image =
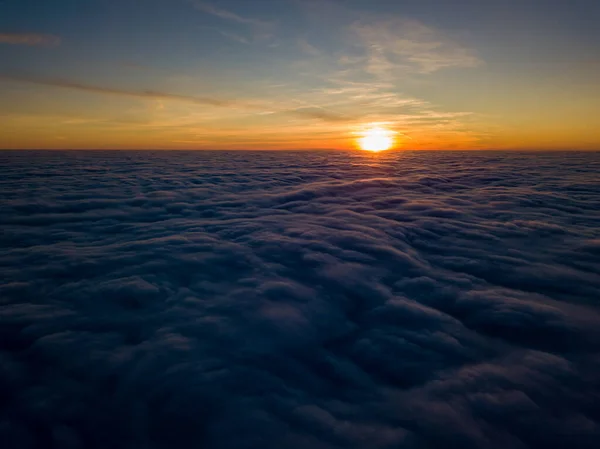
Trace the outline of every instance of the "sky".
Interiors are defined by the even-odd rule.
[[[600,3],[595,0],[502,0],[345,0],[0,0],[0,149],[354,149],[359,136],[375,125],[393,132],[397,149],[500,149],[583,150],[600,149]]]

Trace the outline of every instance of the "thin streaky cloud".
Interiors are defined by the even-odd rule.
[[[327,110],[319,106],[312,106],[308,107],[304,107],[295,109],[290,109],[282,111],[275,111],[275,113],[279,113],[313,119],[317,119],[329,122],[344,122],[356,120],[356,117],[352,117],[347,115],[338,113],[333,111]]]
[[[252,43],[251,40],[243,36],[238,35],[238,34],[225,31],[219,31],[219,34],[233,41],[241,44],[248,45]]]
[[[245,30],[237,32],[218,30],[219,34],[233,41],[243,44],[249,44],[261,41],[271,41],[270,47],[276,46],[278,42],[273,42],[275,38],[273,31],[274,24],[270,22],[250,17],[242,16],[234,12],[217,7],[210,3],[198,0],[187,0],[194,8],[202,12],[219,18],[226,21],[242,25]]]
[[[473,68],[483,63],[472,50],[454,41],[440,31],[415,20],[401,18],[392,20],[380,21],[376,23],[357,23],[353,25],[352,30],[359,38],[365,50],[366,56],[366,71],[382,78],[389,78],[399,71],[416,72],[423,74],[430,74],[446,68],[454,67]]]
[[[223,19],[239,23],[257,26],[269,26],[269,23],[258,19],[246,17],[242,16],[230,11],[223,9],[217,7],[207,2],[202,1],[190,0],[190,2],[197,9],[204,12]]]
[[[310,56],[319,57],[323,55],[323,52],[305,39],[299,39],[297,43],[300,50],[304,53]]]
[[[200,97],[168,93],[149,89],[145,90],[126,90],[94,85],[73,81],[55,78],[24,75],[0,74],[0,80],[63,88],[98,94],[114,95],[138,98],[176,101],[199,105],[247,110],[256,113],[265,113],[290,115],[302,118],[315,119],[333,122],[337,122],[353,120],[353,118],[344,114],[340,114],[315,107],[309,107],[271,110],[267,105],[260,102],[216,98],[212,97]]]
[[[399,75],[411,73],[428,74],[450,67],[475,67],[483,63],[473,49],[465,45],[444,29],[405,15],[384,15],[373,11],[369,12],[354,10],[342,2],[326,0],[296,0],[313,25],[323,27],[330,26],[333,21],[337,28],[346,30],[345,41],[350,52],[337,54],[338,63],[361,72],[365,72],[380,79],[391,80],[397,79]]]
[[[149,98],[180,101],[197,104],[201,104],[215,106],[233,106],[237,104],[231,101],[207,97],[198,97],[166,93],[164,92],[152,90],[142,90],[138,91],[118,89],[94,85],[56,78],[51,78],[22,75],[17,76],[8,74],[0,74],[0,79],[5,80],[33,84],[72,89],[94,93],[144,98]]]
[[[0,44],[35,46],[58,46],[61,42],[61,38],[54,35],[30,33],[0,33]]]

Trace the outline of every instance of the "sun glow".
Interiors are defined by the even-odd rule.
[[[358,139],[358,144],[361,149],[366,151],[377,152],[388,150],[394,145],[394,141],[393,132],[379,126],[372,126],[361,133],[362,137]]]

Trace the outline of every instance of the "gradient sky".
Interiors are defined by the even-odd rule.
[[[358,134],[374,122],[397,132],[398,147],[422,149],[600,149],[600,3],[596,0],[215,0],[0,0],[0,148],[304,149],[317,148],[352,148]]]

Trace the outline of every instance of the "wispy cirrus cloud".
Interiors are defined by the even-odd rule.
[[[354,117],[313,105],[298,107],[292,104],[278,104],[259,99],[255,100],[227,99],[223,98],[174,94],[151,89],[139,90],[132,90],[113,88],[57,78],[39,76],[4,74],[0,74],[0,80],[24,83],[68,89],[98,94],[112,95],[146,99],[160,100],[181,102],[198,105],[242,110],[257,114],[280,114],[298,117],[299,118],[312,119],[333,122],[353,121]]]
[[[223,36],[233,41],[237,42],[241,44],[247,45],[252,43],[252,41],[250,38],[240,35],[236,33],[220,30],[219,29],[219,33]]]
[[[448,32],[410,17],[399,15],[394,16],[355,10],[340,2],[328,0],[300,0],[299,4],[312,27],[319,29],[326,27],[338,30],[326,40],[296,41],[304,58],[297,63],[297,71],[310,80],[315,88],[313,94],[303,93],[301,97],[316,104],[341,110],[359,111],[363,123],[381,123],[402,135],[409,135],[417,147],[447,147],[449,141],[468,148],[482,139],[478,116],[469,111],[448,109],[434,100],[427,101],[411,93],[412,86],[433,74],[452,68],[472,69],[483,63],[475,51]],[[430,78],[427,83],[440,82],[440,77]],[[354,126],[363,126],[357,121]]]
[[[305,54],[315,57],[319,57],[323,55],[323,52],[316,47],[312,44],[306,39],[302,38],[298,40],[297,45],[298,43],[298,48]]]
[[[260,81],[249,79],[243,88],[231,87],[237,94],[215,94],[197,76],[173,93],[168,90],[119,88],[110,82],[95,84],[82,81],[38,76],[0,75],[4,79],[107,96],[118,96],[144,100],[131,102],[130,111],[114,111],[101,126],[126,126],[157,130],[169,129],[179,140],[205,139],[207,147],[215,143],[265,145],[270,142],[273,147],[296,147],[302,139],[312,139],[315,147],[351,147],[354,134],[376,122],[396,132],[399,142],[419,148],[475,147],[481,139],[481,131],[471,125],[479,119],[469,111],[448,109],[431,97],[427,102],[419,94],[410,91],[411,82],[451,67],[473,67],[481,63],[473,51],[450,38],[444,31],[412,19],[355,11],[333,1],[328,5],[315,2],[306,16],[312,29],[329,28],[332,32],[315,35],[305,30],[297,34],[292,27],[277,38],[277,42],[289,49],[289,56],[271,61],[278,67],[269,78]],[[185,0],[212,31],[242,45],[274,42],[273,32],[279,24],[248,16],[238,10],[232,11],[221,8],[222,3]],[[259,140],[253,143],[248,141],[250,135]],[[441,78],[436,77],[427,82],[438,82]],[[175,81],[165,85],[178,86]]]
[[[352,30],[359,38],[366,52],[366,70],[375,76],[388,77],[399,71],[429,74],[446,68],[457,67],[469,68],[479,66],[482,62],[472,50],[454,41],[442,32],[415,20],[403,18],[394,19],[369,23],[356,23],[352,26]]]
[[[226,20],[248,25],[261,26],[269,26],[271,23],[259,19],[242,16],[236,13],[217,7],[210,3],[196,0],[190,0],[190,2],[196,9],[220,18]]]
[[[430,74],[450,67],[474,68],[483,62],[474,50],[447,31],[412,17],[403,15],[393,15],[353,10],[341,2],[329,0],[299,0],[302,10],[312,25],[319,28],[330,28],[340,30],[343,38],[329,43],[339,47],[339,42],[345,43],[345,48],[340,48],[334,56],[349,69],[360,69],[379,78],[394,79],[403,74]]]
[[[31,33],[0,33],[0,44],[35,46],[58,46],[61,42],[61,38],[55,35]]]
[[[18,82],[64,88],[100,94],[105,94],[154,99],[180,101],[197,104],[215,106],[232,106],[236,104],[232,101],[208,97],[200,97],[172,94],[154,90],[131,90],[119,89],[89,84],[57,78],[39,76],[23,75],[0,74],[0,80],[6,80]]]
[[[229,31],[219,31],[220,34],[236,42],[243,44],[249,44],[256,41],[272,40],[273,36],[273,23],[252,17],[248,17],[225,9],[220,8],[208,2],[197,0],[187,0],[196,9],[202,12],[216,17],[228,22],[239,25],[246,29],[240,33]]]

